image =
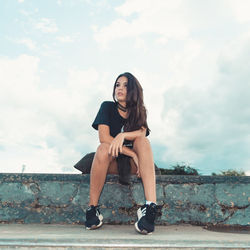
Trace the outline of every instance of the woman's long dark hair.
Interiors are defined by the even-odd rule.
[[[120,74],[116,79],[114,84],[113,93],[113,99],[117,105],[117,101],[115,99],[115,90],[117,81],[121,76],[125,76],[128,79],[127,88],[126,107],[128,111],[128,117],[125,124],[124,125],[124,131],[128,131],[127,132],[136,130],[141,129],[142,126],[150,131],[148,127],[147,120],[147,111],[144,105],[143,96],[143,90],[139,82],[135,76],[128,72],[127,72]]]

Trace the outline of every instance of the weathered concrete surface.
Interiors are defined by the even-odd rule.
[[[7,248],[16,247],[19,249],[35,247],[40,247],[54,249],[57,247],[70,249],[81,248],[90,249],[97,248],[101,249],[105,248],[114,249],[132,249],[136,248],[143,249],[153,249],[157,248],[166,249],[250,249],[250,238],[248,232],[244,234],[238,233],[230,233],[210,231],[206,230],[200,226],[184,225],[156,226],[155,232],[151,235],[142,235],[136,232],[133,225],[104,225],[100,228],[96,230],[87,230],[80,225],[58,225],[32,224],[28,225],[22,224],[0,224],[0,248]]]
[[[156,225],[167,225],[185,223],[196,225],[233,225],[250,226],[250,177],[196,176],[162,176],[157,176],[157,203],[163,205],[162,214],[156,221]],[[85,218],[85,211],[87,207],[89,199],[89,175],[73,174],[13,174],[0,174],[0,222],[5,223],[49,223],[84,224]],[[127,186],[119,184],[117,175],[108,175],[99,201],[101,213],[104,215],[104,223],[115,224],[133,224],[136,220],[136,209],[145,202],[142,182],[133,175],[131,179],[131,185]]]

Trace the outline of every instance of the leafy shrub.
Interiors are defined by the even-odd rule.
[[[241,170],[240,171],[229,169],[230,170],[223,171],[222,170],[220,174],[218,174],[214,173],[213,171],[212,176],[245,176],[245,172]]]
[[[159,168],[161,172],[161,175],[199,175],[197,170],[193,168],[189,167],[191,166],[181,165],[177,164],[176,166],[172,166],[172,169],[169,169]]]

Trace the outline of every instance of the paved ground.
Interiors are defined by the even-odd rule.
[[[141,249],[148,248],[153,249],[157,248],[170,249],[244,249],[250,249],[250,231],[240,232],[217,232],[207,230],[199,226],[185,225],[156,226],[155,232],[151,235],[142,235],[136,232],[133,225],[108,225],[104,224],[100,229],[90,231],[85,229],[82,225],[41,224],[0,224],[0,249],[13,248],[26,249],[31,247],[37,249],[56,249],[54,248],[72,249],[76,248],[99,249],[107,248],[112,249]]]

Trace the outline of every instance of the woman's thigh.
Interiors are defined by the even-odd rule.
[[[111,174],[118,174],[118,171],[116,159],[114,158],[110,163],[108,168],[108,172],[106,173]]]
[[[108,166],[108,172],[106,173],[111,174],[118,174],[118,171],[117,162],[115,158],[110,162],[109,168]],[[136,174],[137,169],[136,166],[136,165],[133,159],[131,158],[130,157],[131,173],[132,174]]]

